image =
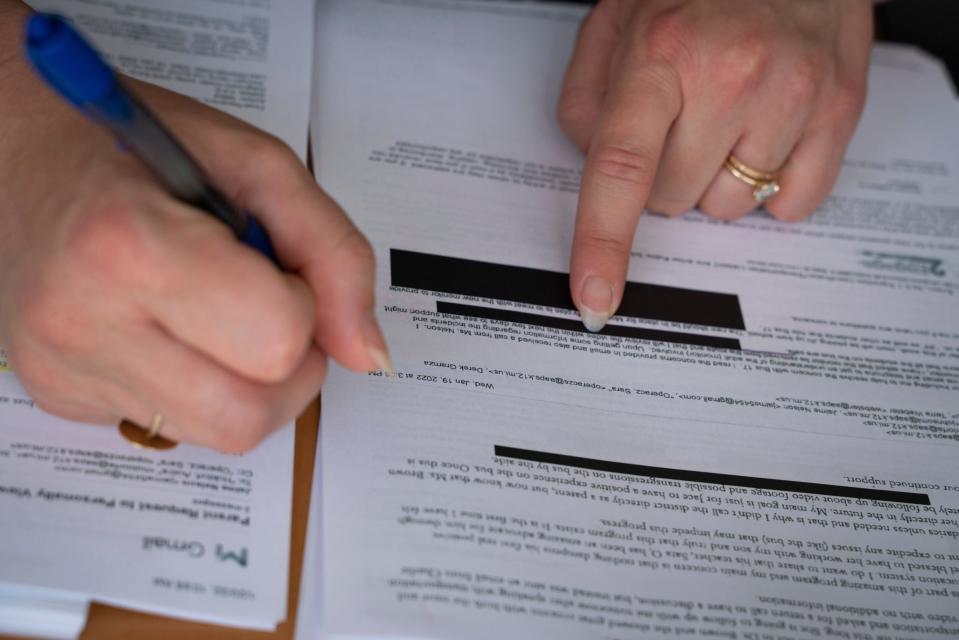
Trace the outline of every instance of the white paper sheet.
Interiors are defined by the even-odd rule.
[[[293,428],[288,426],[245,456],[228,456],[184,445],[167,452],[136,450],[113,429],[69,423],[36,410],[11,373],[0,374],[0,578],[4,583],[71,591],[99,601],[162,614],[224,624],[271,630],[285,616],[289,545]]]
[[[951,77],[947,68],[943,61],[915,46],[903,44],[884,43],[874,49],[871,62],[875,66],[894,68],[922,77],[925,84],[923,90],[925,95],[944,94],[955,99],[956,95]]]
[[[162,4],[145,0],[28,0],[28,4],[38,10],[58,12],[71,18],[76,26],[96,44],[115,68],[129,75],[190,96],[240,118],[279,137],[305,161],[309,113],[313,9],[313,0],[243,0],[227,2],[216,0],[165,0]]]
[[[89,602],[88,598],[76,593],[26,587],[22,585],[7,585],[0,583],[0,617],[3,633],[15,636],[52,638],[57,640],[74,638],[78,636],[86,623]]]
[[[291,424],[246,456],[227,456],[182,445],[169,453],[134,450],[115,430],[69,424],[35,410],[12,372],[0,374],[0,580],[12,594],[22,585],[68,590],[87,598],[167,615],[258,629],[271,629],[286,617],[291,488],[294,435]],[[105,1],[43,0],[33,3],[36,8],[66,14],[123,71],[207,102],[274,134],[291,146],[305,162],[312,44],[313,3],[309,0],[262,2],[174,1],[158,4],[147,0]],[[0,632],[14,632],[0,618]]]
[[[671,289],[639,288],[626,295],[635,317],[616,316],[608,336],[582,334],[562,297],[582,158],[558,130],[552,112],[580,15],[577,10],[467,2],[344,0],[322,4],[318,22],[314,107],[318,177],[370,237],[378,256],[378,310],[397,365],[398,380],[333,371],[324,392],[321,438],[322,508],[317,581],[305,586],[301,609],[315,621],[299,630],[299,638],[340,637],[471,638],[613,638],[699,636],[739,638],[886,637],[935,638],[959,634],[959,478],[956,473],[959,403],[957,144],[944,119],[956,111],[943,92],[916,96],[903,89],[916,80],[908,69],[874,67],[869,105],[831,200],[805,224],[785,224],[758,213],[728,224],[694,214],[675,220],[646,215],[639,226],[628,280]],[[735,296],[744,328],[723,313]]]

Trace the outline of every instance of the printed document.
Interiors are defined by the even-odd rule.
[[[93,41],[113,67],[123,73],[194,98],[244,120],[279,137],[305,160],[309,108],[313,5],[312,0],[165,0],[161,3],[144,0],[26,0],[34,9],[59,13],[70,18],[78,29]]]
[[[268,630],[286,617],[293,445],[292,424],[245,456],[229,456],[182,445],[168,452],[136,450],[113,429],[67,423],[37,410],[4,361],[0,365],[0,432],[0,589],[11,612],[18,592],[41,593],[40,588],[79,593],[96,600],[179,617]],[[124,72],[186,94],[239,117],[280,137],[305,160],[308,116],[313,7],[309,0],[265,2],[173,1],[126,0],[117,2],[42,0],[34,6],[67,15]],[[37,615],[21,612],[26,621],[38,619],[59,625],[35,633],[67,635],[78,626],[59,622],[41,607]],[[30,627],[7,627],[16,619],[0,615],[0,634]],[[43,603],[40,594],[18,601]]]
[[[645,214],[637,232],[623,306],[601,334],[586,333],[570,303],[567,272],[582,156],[559,132],[554,115],[557,95],[582,13],[579,9],[516,4],[430,0],[339,0],[318,7],[313,115],[318,179],[356,220],[377,251],[377,310],[397,366],[396,379],[334,369],[324,390],[318,485],[299,637],[484,638],[939,638],[959,635],[959,180],[954,97],[942,87],[920,94],[934,75],[918,63],[874,65],[868,106],[834,193],[807,222],[790,225],[759,211],[735,222],[719,222],[694,212],[676,220]]]

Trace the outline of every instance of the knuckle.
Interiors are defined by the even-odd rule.
[[[31,398],[35,407],[40,409],[46,413],[74,422],[103,425],[115,425],[120,418],[106,410],[90,407],[83,404],[79,404],[68,399],[63,399],[56,397],[49,397],[33,394]]]
[[[16,376],[35,402],[41,397],[55,397],[57,393],[57,376],[48,366],[37,359],[30,357],[29,352],[25,353],[23,358],[14,357],[15,352],[11,349],[9,354]]]
[[[577,29],[577,38],[582,38],[586,32],[593,30],[600,22],[602,18],[597,9],[593,7],[587,14],[580,23]],[[606,3],[606,0],[600,0],[601,3]]]
[[[866,91],[864,83],[845,83],[838,87],[830,102],[829,110],[833,120],[840,123],[849,124],[856,122],[864,106]]]
[[[564,132],[569,133],[571,129],[589,125],[595,118],[597,114],[593,97],[584,90],[580,89],[565,89],[561,94],[557,110],[557,117]]]
[[[757,88],[766,74],[771,52],[768,38],[758,33],[744,36],[726,47],[719,59],[720,63],[716,69],[717,73],[713,77],[720,89],[722,97],[736,99],[751,92]]]
[[[64,253],[71,264],[100,283],[115,284],[138,282],[142,284],[141,278],[146,272],[144,267],[151,263],[150,256],[154,254],[148,238],[147,230],[135,214],[135,207],[127,197],[111,193],[106,193],[84,204],[66,231]]]
[[[355,227],[351,227],[343,234],[335,244],[334,251],[342,262],[354,271],[365,274],[372,274],[375,267],[375,256],[371,245],[362,233]]]
[[[267,177],[280,173],[286,172],[292,167],[300,165],[299,161],[289,147],[276,137],[262,132],[258,132],[250,136],[245,145],[248,156],[256,166],[258,173]]]
[[[682,93],[680,88],[682,83],[677,67],[671,64],[662,62],[648,62],[641,67],[638,73],[641,86],[649,93],[658,97],[661,101],[661,107],[669,112],[678,113],[682,105]]]
[[[625,240],[606,232],[595,230],[577,240],[577,244],[580,250],[590,254],[596,254],[608,256],[613,259],[625,262],[629,257],[631,246],[631,237]]]
[[[10,343],[5,345],[9,354],[25,354],[17,365],[21,367],[32,360],[31,350],[41,347],[62,355],[87,356],[95,349],[95,341],[91,336],[89,321],[83,301],[75,299],[70,292],[70,281],[63,277],[60,268],[33,279],[13,296],[14,318]]]
[[[271,412],[261,403],[247,406],[242,420],[235,422],[231,431],[232,447],[241,452],[250,451],[267,437],[277,425],[273,425]]]
[[[605,145],[598,148],[591,156],[593,168],[598,175],[614,183],[622,183],[645,190],[651,188],[657,167],[657,161],[654,154],[638,145],[621,145]]]
[[[31,398],[35,407],[48,414],[77,421],[83,421],[78,419],[75,413],[70,411],[67,406],[54,399],[38,395],[31,394]]]
[[[247,434],[253,432],[236,431],[229,433],[219,433],[215,435],[211,446],[220,453],[236,455],[244,454],[251,451],[262,441],[262,437],[251,437]]]
[[[28,338],[49,346],[65,350],[68,345],[63,343],[64,331],[64,313],[55,288],[46,282],[40,281],[27,288],[18,296],[15,306],[19,319],[19,330],[14,336],[15,344],[7,346],[15,349],[18,342]]]
[[[804,220],[811,215],[815,207],[807,204],[792,202],[777,198],[769,201],[766,206],[766,210],[776,219],[788,222],[796,222]]]
[[[785,93],[788,102],[798,107],[811,102],[815,100],[819,92],[825,68],[823,61],[816,56],[800,57],[793,61],[788,78],[780,89]]]
[[[700,209],[709,216],[721,220],[735,220],[741,218],[756,208],[754,204],[744,205],[735,203],[732,199],[711,197],[707,196],[700,204]]]
[[[245,453],[253,449],[269,435],[275,427],[272,411],[260,394],[241,390],[236,390],[222,397],[226,400],[213,408],[212,414],[207,421],[206,440],[210,446],[223,453],[238,454]]]
[[[801,221],[811,216],[827,197],[832,185],[832,181],[826,181],[809,190],[799,192],[795,191],[785,191],[768,201],[765,208],[774,218],[788,222],[796,222]]]
[[[724,61],[739,71],[741,75],[748,75],[757,73],[765,69],[773,53],[772,42],[769,35],[764,32],[755,31],[741,36],[728,46]]]
[[[647,204],[647,209],[651,212],[671,217],[677,217],[691,210],[695,205],[695,201],[691,199],[675,198],[657,195],[650,198]]]
[[[664,61],[677,66],[684,66],[692,62],[694,58],[693,52],[697,37],[695,24],[685,12],[680,9],[673,9],[659,14],[651,19],[644,40],[645,55],[651,60]]]
[[[264,347],[258,351],[258,370],[264,379],[270,382],[279,382],[287,379],[295,372],[305,353],[312,338],[312,323],[303,318],[303,314],[274,314],[278,316],[282,315],[288,317],[280,319],[273,328],[267,331],[269,336]]]
[[[581,43],[586,38],[602,24],[602,16],[597,8],[593,7],[580,22],[577,29],[576,39],[577,43]]]

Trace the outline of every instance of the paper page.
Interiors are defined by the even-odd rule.
[[[305,161],[309,112],[313,9],[313,0],[165,0],[162,4],[147,0],[29,0],[28,4],[38,10],[55,12],[68,16],[81,31],[93,41],[114,67],[126,74],[190,96],[244,120],[279,137]]]
[[[0,558],[1,582],[78,592],[98,601],[174,616],[268,630],[285,617],[289,541],[293,428],[285,428],[245,456],[228,456],[184,445],[167,452],[137,450],[113,429],[69,423],[36,410],[11,373],[0,374]]]
[[[872,65],[894,68],[922,76],[926,83],[925,90],[931,93],[944,93],[948,96],[955,98],[956,94],[951,77],[946,66],[943,61],[915,46],[903,44],[884,43],[873,51],[872,60]]]
[[[2,633],[17,636],[67,640],[78,637],[86,623],[89,603],[88,598],[75,593],[38,588],[31,588],[20,585],[7,585],[0,583],[0,617]]]
[[[227,456],[182,445],[170,452],[139,451],[123,440],[115,430],[70,424],[36,410],[12,373],[0,373],[0,574],[0,582],[75,591],[101,601],[178,617],[269,630],[286,617],[291,488],[294,435],[291,424],[246,456]],[[279,136],[305,160],[308,116],[313,5],[310,0],[271,2],[170,1],[161,6],[146,0],[76,2],[49,0],[34,3],[37,8],[67,14],[122,71],[202,100]]]
[[[570,307],[565,276],[582,158],[557,128],[552,113],[581,13],[576,10],[465,2],[344,0],[322,4],[318,21],[314,109],[319,179],[369,236],[378,256],[378,311],[398,368],[397,380],[333,370],[324,391],[321,437],[322,494],[320,585],[303,595],[304,607],[322,607],[321,627],[300,629],[300,637],[513,638],[613,638],[701,636],[737,638],[937,638],[959,634],[959,448],[959,336],[955,325],[959,218],[954,189],[958,164],[949,127],[934,120],[955,107],[929,95],[884,98],[902,91],[900,70],[874,67],[869,106],[832,199],[806,224],[784,224],[758,213],[735,223],[718,223],[697,214],[674,220],[646,215],[639,226],[624,307],[602,335],[586,334]],[[886,188],[908,180],[915,188]]]

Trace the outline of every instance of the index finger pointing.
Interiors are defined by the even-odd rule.
[[[570,287],[572,296],[587,328],[592,331],[599,331],[620,304],[635,229],[652,187],[667,133],[680,111],[682,100],[679,80],[671,65],[655,62],[645,62],[638,65],[625,65],[611,83],[607,101],[589,148],[583,175],[572,250]]]

